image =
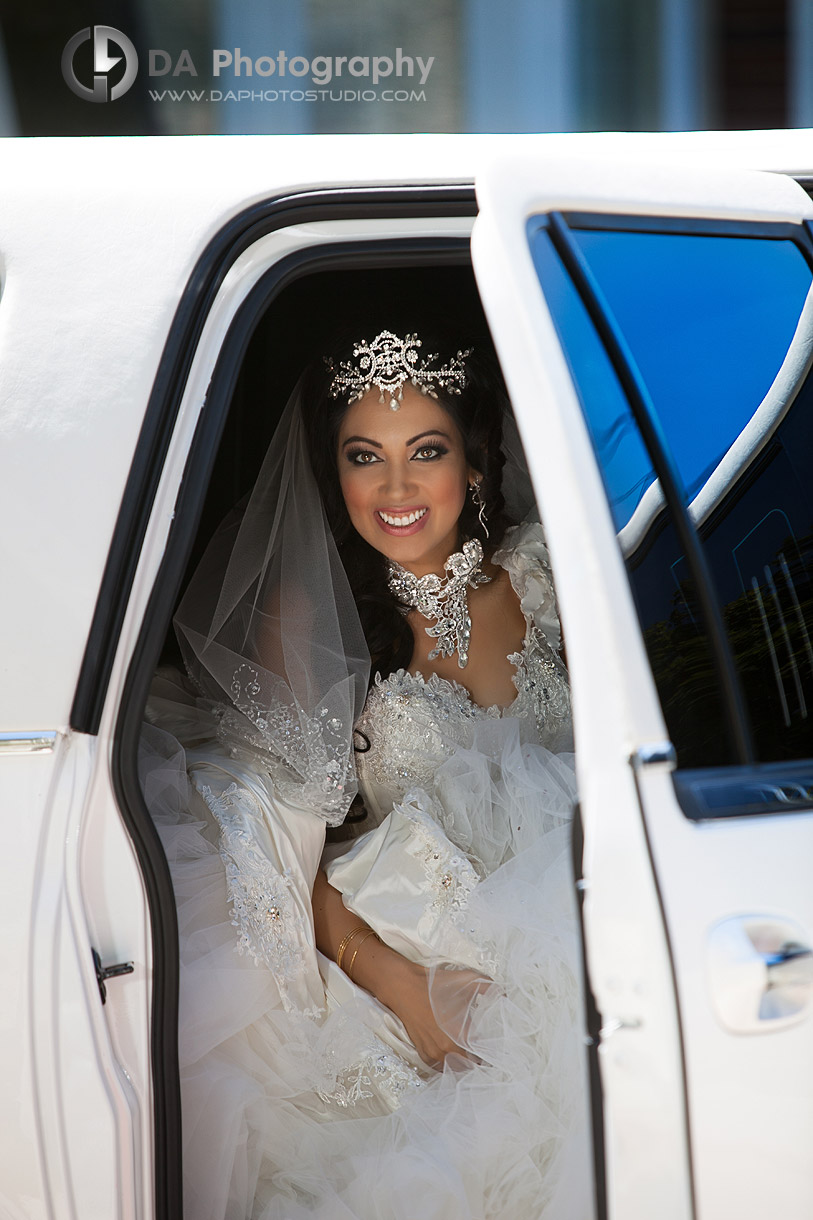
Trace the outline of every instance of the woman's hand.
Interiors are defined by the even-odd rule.
[[[432,973],[424,967],[409,961],[385,946],[386,952],[393,955],[393,961],[379,961],[375,996],[401,1019],[409,1037],[423,1061],[436,1068],[442,1066],[447,1055],[456,1054],[470,1058],[464,1048],[470,1023],[472,1002],[491,985],[489,980],[469,969],[438,968]],[[432,980],[430,998],[430,972]]]
[[[373,936],[349,944],[342,962],[346,971],[352,963],[352,980],[368,991],[400,1018],[420,1057],[430,1066],[440,1067],[448,1054],[467,1055],[463,1048],[469,1027],[473,1000],[491,985],[489,980],[469,969],[438,968],[434,971],[430,996],[430,970],[412,962]],[[335,961],[342,939],[353,930],[368,926],[344,906],[341,894],[330,886],[322,869],[317,874],[313,891],[313,911],[317,947]]]

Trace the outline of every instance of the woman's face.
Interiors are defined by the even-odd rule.
[[[405,385],[399,410],[393,411],[381,401],[377,386],[348,408],[339,431],[337,460],[341,488],[351,522],[359,534],[374,548],[420,576],[432,571],[442,573],[445,559],[459,547],[458,522],[469,483],[480,476],[466,461],[462,436],[452,418],[440,404],[411,385]]]

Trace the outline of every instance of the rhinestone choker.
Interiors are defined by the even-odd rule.
[[[388,585],[391,592],[404,606],[417,609],[425,618],[436,620],[435,624],[424,629],[428,636],[437,639],[437,645],[429,654],[429,659],[451,656],[457,651],[459,668],[466,668],[471,628],[467,591],[489,582],[493,579],[482,572],[483,549],[479,540],[472,539],[464,543],[462,550],[449,556],[443,565],[447,574],[444,579],[432,573],[419,578],[391,559],[388,566]]]

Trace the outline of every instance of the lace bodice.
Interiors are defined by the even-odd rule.
[[[356,755],[359,781],[369,814],[378,820],[414,786],[432,792],[435,770],[459,748],[470,748],[477,726],[490,719],[516,718],[522,741],[537,741],[554,752],[573,749],[568,676],[559,655],[561,638],[547,550],[540,525],[534,523],[508,530],[504,546],[495,553],[494,560],[508,571],[513,587],[519,597],[527,625],[522,649],[507,658],[515,667],[516,698],[506,708],[478,706],[463,685],[433,674],[428,678],[401,669],[373,684],[357,727],[371,743],[369,751]]]
[[[354,754],[359,783],[368,813],[378,822],[413,787],[432,793],[435,770],[459,748],[470,749],[479,726],[488,720],[515,720],[522,743],[538,742],[554,753],[572,750],[572,725],[568,675],[560,657],[561,635],[548,553],[541,525],[531,523],[510,529],[492,560],[507,570],[525,616],[526,630],[521,649],[507,658],[515,668],[516,697],[506,708],[478,706],[462,684],[433,674],[428,677],[401,669],[374,683],[355,727],[371,742],[368,752]],[[343,721],[330,716],[326,705],[305,721],[287,709],[260,709],[253,700],[250,667],[243,665],[233,678],[233,705],[212,704],[217,736],[230,755],[259,765],[271,775],[277,796],[290,805],[316,813],[332,825],[343,819],[352,772]]]

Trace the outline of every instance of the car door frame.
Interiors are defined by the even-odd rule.
[[[690,1126],[702,1113],[702,1104],[691,1108],[681,996],[691,995],[690,1017],[704,999],[705,972],[693,990],[687,986],[687,938],[675,914],[680,908],[668,870],[676,852],[686,868],[698,861],[698,845],[714,845],[714,834],[683,816],[672,781],[674,758],[645,651],[609,507],[578,394],[532,261],[526,226],[534,216],[603,213],[611,224],[625,215],[670,217],[691,227],[707,220],[748,223],[757,219],[800,223],[811,206],[775,176],[746,204],[757,177],[744,171],[720,172],[627,164],[615,166],[608,185],[597,186],[593,166],[579,160],[536,166],[527,159],[497,158],[478,182],[479,217],[472,236],[475,271],[538,487],[568,633],[568,652],[573,683],[578,765],[585,838],[583,915],[588,966],[601,1026],[597,1056],[603,1092],[609,1215],[627,1219],[654,1215],[727,1214],[708,1210],[711,1198],[719,1208],[726,1183],[714,1181],[713,1150],[690,1142]],[[625,961],[607,932],[623,933],[624,894],[613,894],[607,865],[614,851],[603,824],[619,816],[612,803],[613,783],[621,785],[626,771],[628,826],[614,828],[630,836],[637,819],[640,882],[650,861],[651,919],[660,922],[660,947]],[[654,1018],[635,995],[635,981],[646,981],[652,952],[659,952],[670,969],[662,974],[662,1019],[671,1017],[671,1034],[648,1062],[650,1072],[671,1062],[664,1104],[674,1112],[670,1133],[664,1131],[650,1097],[648,1136],[622,1104],[633,1078],[613,1064],[614,1046],[632,1066]],[[601,741],[595,706],[587,708],[588,668],[606,666],[606,653],[625,661],[615,672],[622,689],[614,702],[605,699],[605,741]],[[662,1181],[642,1185],[631,1152],[636,1145],[647,1149]],[[777,816],[771,828],[788,842],[808,832],[805,814],[795,828]],[[547,456],[535,418],[543,413],[552,436]],[[679,1178],[688,1186],[679,1202],[662,1184],[680,1185]],[[606,784],[601,792],[586,769],[602,770]],[[646,1054],[638,1053],[639,1071],[647,1071]],[[702,946],[702,929],[692,927],[696,945]],[[702,1097],[695,1063],[694,1092]],[[629,860],[618,861],[622,876],[628,871]],[[695,1156],[701,1167],[698,1199]]]
[[[170,525],[155,522],[156,499],[206,322],[230,269],[264,237],[300,225],[321,222],[422,222],[431,230],[433,220],[470,219],[476,211],[472,186],[429,185],[312,191],[271,198],[241,211],[210,241],[198,260],[177,308],[164,349],[131,468],[97,602],[71,716],[71,727],[79,733],[104,736],[110,724],[110,779],[114,799],[136,852],[146,891],[152,943],[151,1060],[152,1083],[154,1215],[157,1220],[174,1220],[182,1214],[181,1115],[177,1049],[178,977],[177,919],[169,869],[137,779],[137,754],[144,707],[198,527],[207,488],[244,348],[253,325],[282,286],[308,271],[394,264],[469,262],[467,243],[441,236],[421,238],[419,224],[407,236],[388,238],[381,235],[308,247],[272,265],[241,308],[243,317],[235,340],[218,354],[217,374],[208,388],[188,450]],[[134,588],[141,579],[145,545],[157,531],[163,553],[139,626],[128,630]]]

